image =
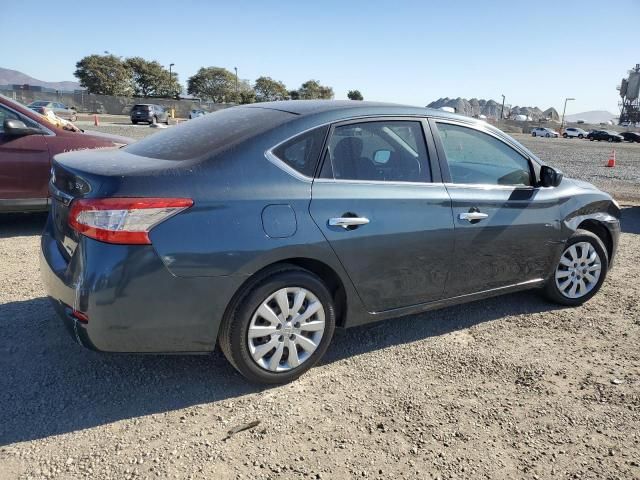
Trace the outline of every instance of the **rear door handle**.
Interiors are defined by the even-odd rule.
[[[479,212],[465,212],[459,214],[459,219],[470,221],[468,222],[479,221],[488,218],[488,214]]]
[[[363,217],[338,217],[334,218],[329,218],[329,226],[340,226],[346,229],[350,227],[355,227],[368,224],[371,221],[367,218]]]

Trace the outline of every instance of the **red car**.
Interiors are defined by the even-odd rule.
[[[68,151],[99,148],[116,148],[131,142],[130,139],[92,132],[72,131],[55,126],[39,114],[0,94],[0,212],[18,212],[46,210],[50,202],[48,188],[52,157],[57,154]]]

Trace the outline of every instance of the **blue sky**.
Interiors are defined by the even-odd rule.
[[[182,83],[202,66],[238,67],[240,78],[252,80],[264,74],[283,81],[292,90],[311,77],[333,87],[337,98],[345,98],[348,89],[359,89],[366,99],[424,105],[440,97],[453,96],[501,99],[503,93],[511,105],[561,108],[565,97],[577,98],[568,106],[567,113],[604,109],[618,113],[616,87],[629,68],[640,62],[637,34],[621,34],[622,21],[640,16],[640,0],[628,0],[614,3],[590,0],[577,2],[382,1],[244,1],[222,2],[189,0],[123,1],[86,1],[43,2],[26,0],[4,4],[0,18],[2,37],[0,66],[17,70],[46,81],[74,80],[75,62],[85,55],[107,51],[123,57],[140,56],[166,64],[173,63]]]

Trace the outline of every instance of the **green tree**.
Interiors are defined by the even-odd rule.
[[[241,80],[238,85],[238,89],[239,101],[240,104],[248,104],[256,102],[256,92],[249,82],[249,81],[245,80]]]
[[[263,102],[285,100],[289,98],[290,96],[283,82],[278,81],[266,76],[262,76],[255,80],[254,88],[256,96],[256,101]]]
[[[115,95],[128,96],[133,92],[131,76],[128,68],[120,57],[111,54],[103,55],[97,55],[93,54],[85,57],[76,63],[76,70],[74,74],[80,81],[81,86],[85,87],[89,93],[108,95]]]
[[[317,80],[310,80],[304,83],[303,83],[299,90],[298,89],[300,99],[332,99],[334,96],[333,88],[321,85]]]
[[[187,86],[187,90],[189,94],[197,96],[203,99],[212,101],[218,103],[230,102],[235,100],[235,75],[226,69],[218,67],[201,67],[197,73],[188,79]]]
[[[133,57],[126,60],[125,64],[131,73],[134,86],[134,92],[136,96],[149,97],[174,97],[179,95],[181,88],[174,73],[169,71],[156,61],[149,61],[139,57]]]
[[[364,100],[364,99],[360,91],[358,90],[350,90],[347,95],[350,100],[356,100],[360,101]]]
[[[293,100],[299,100],[300,98],[300,94],[298,90],[290,90],[288,93],[290,99]]]

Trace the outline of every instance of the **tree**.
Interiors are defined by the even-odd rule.
[[[347,95],[350,100],[357,100],[361,101],[364,100],[364,99],[360,91],[358,90],[350,90]]]
[[[148,61],[140,57],[133,57],[126,60],[125,64],[131,73],[134,86],[134,92],[136,96],[149,97],[174,97],[180,94],[181,88],[174,73],[169,71],[156,61]]]
[[[332,99],[334,95],[333,89],[331,87],[323,86],[316,80],[310,80],[304,83],[303,83],[299,90],[298,89],[300,99]]]
[[[76,63],[76,70],[74,74],[80,81],[81,86],[85,87],[89,93],[107,95],[130,95],[133,91],[130,71],[121,58],[111,54],[103,55],[97,55],[93,54],[85,57]]]
[[[216,103],[232,102],[235,98],[235,75],[226,69],[218,67],[201,67],[197,73],[188,79],[187,86],[187,90],[189,94],[197,96],[203,99],[212,101]]]
[[[300,94],[298,90],[290,90],[288,93],[290,99],[293,100],[299,100],[300,98]]]
[[[261,102],[284,100],[288,99],[290,96],[284,84],[267,76],[262,76],[255,80],[254,88],[256,95],[256,101]]]
[[[249,82],[249,81],[245,80],[241,80],[238,85],[239,103],[242,104],[248,104],[256,102],[256,92]]]

